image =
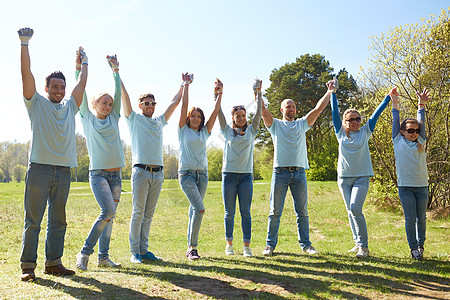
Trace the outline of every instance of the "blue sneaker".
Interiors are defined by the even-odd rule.
[[[138,253],[134,254],[132,254],[130,258],[131,263],[142,264],[141,255]]]
[[[147,253],[142,255],[141,253],[140,257],[143,261],[144,259],[147,260],[161,260],[161,258],[154,255],[152,252],[148,251]]]

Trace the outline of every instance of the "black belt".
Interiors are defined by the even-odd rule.
[[[153,167],[142,164],[136,164],[133,166],[138,167],[151,172],[158,172],[162,170],[163,168],[163,166]]]
[[[293,166],[289,167],[279,167],[279,168],[287,170],[291,172],[295,171],[300,170],[303,168],[301,167],[296,167]]]

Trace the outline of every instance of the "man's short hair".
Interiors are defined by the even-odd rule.
[[[64,80],[65,83],[66,81],[65,77],[61,71],[56,71],[52,73],[46,77],[46,86],[48,89],[50,81],[53,78],[61,79]]]
[[[150,93],[145,93],[147,94],[143,94],[139,96],[139,103],[142,102],[143,99],[148,98],[153,99],[155,102],[155,99],[154,95]]]

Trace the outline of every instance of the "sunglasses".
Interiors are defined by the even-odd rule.
[[[357,117],[355,118],[351,118],[344,121],[351,123],[352,122],[358,122],[358,124],[361,120],[361,117]]]
[[[243,105],[237,105],[239,106],[234,106],[233,105],[232,110],[238,110],[242,109],[245,110],[245,106]]]
[[[144,101],[146,102],[141,102],[141,104],[143,104],[145,106],[151,106],[149,105],[154,106],[156,105],[156,102]]]
[[[411,128],[407,129],[405,131],[410,134],[416,133],[417,134],[421,133],[420,132],[420,128],[415,129]]]

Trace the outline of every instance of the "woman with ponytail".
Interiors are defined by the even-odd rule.
[[[392,113],[393,117],[392,134],[396,164],[398,192],[405,216],[405,228],[412,259],[421,260],[423,256],[426,227],[426,212],[428,201],[428,178],[425,147],[425,105],[430,99],[429,93],[425,88],[422,93],[417,93],[419,99],[418,104],[417,119],[407,118],[400,124],[398,105],[398,93],[392,95]]]

